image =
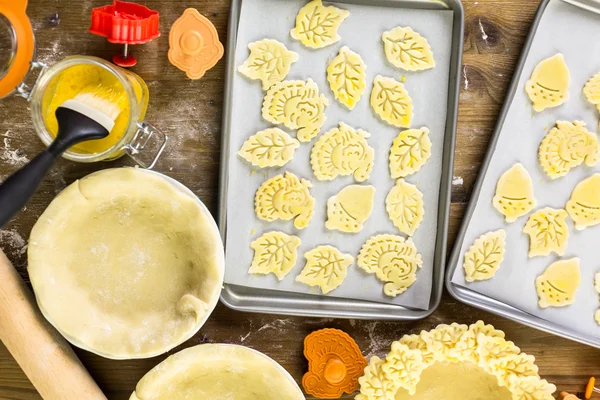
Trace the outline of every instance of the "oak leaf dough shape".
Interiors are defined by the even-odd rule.
[[[499,360],[511,355],[515,355],[520,353],[520,349],[512,342],[498,336],[493,337],[487,336],[483,333],[479,333],[477,336],[478,345],[476,350],[479,362],[479,366],[489,373],[492,372],[490,365],[494,360]]]
[[[255,166],[262,167],[280,167],[292,160],[296,149],[300,148],[300,143],[285,132],[278,128],[269,128],[258,132],[245,141],[238,153],[243,158]]]
[[[409,335],[404,335],[400,338],[399,342],[407,347],[412,350],[417,350],[421,353],[422,357],[422,361],[427,368],[432,365],[436,362],[435,353],[428,348],[427,344],[423,338],[419,335],[415,334]]]
[[[312,149],[310,160],[313,171],[318,180],[322,181],[335,179],[339,175],[343,176],[352,175],[357,182],[362,182],[369,178],[374,162],[374,149],[368,144],[367,139],[371,134],[360,129],[356,130],[340,121],[338,128],[333,128],[318,138]]]
[[[538,304],[541,308],[554,307],[563,307],[572,304],[577,290],[580,284],[580,275],[579,258],[574,258],[567,260],[561,260],[553,263],[546,269],[542,275],[538,276],[535,282],[536,290],[539,300]]]
[[[296,277],[296,281],[312,286],[319,286],[323,294],[326,294],[340,286],[345,278],[347,273],[348,267],[354,262],[354,258],[350,255],[341,253],[337,248],[327,245],[321,245],[303,254],[306,259],[306,264],[300,274]]]
[[[478,337],[480,333],[488,337],[493,337],[504,338],[505,334],[503,331],[495,329],[492,325],[488,325],[480,320],[475,323],[470,325],[467,331],[463,333],[461,338],[453,349],[449,352],[451,357],[460,361],[470,362],[476,365],[479,365],[479,355],[477,351],[479,344]]]
[[[500,386],[508,386],[509,384],[508,380],[511,376],[524,377],[528,376],[539,377],[538,372],[539,369],[535,363],[535,357],[524,353],[518,354],[509,354],[501,358],[493,359],[490,360],[488,366],[489,371],[498,378],[498,382]]]
[[[365,242],[361,249],[357,259],[357,265],[368,273],[375,273],[378,279],[385,283],[384,288],[384,292],[386,296],[394,297],[405,292],[417,279],[416,273],[423,263],[422,258],[411,239],[406,240],[401,236],[386,234],[380,234],[372,237]]]
[[[267,92],[264,98],[262,109],[262,115],[265,120],[276,125],[282,124],[290,129],[297,130],[296,138],[301,142],[308,142],[317,135],[325,121],[325,109],[328,105],[328,99],[322,94],[320,94],[317,84],[309,78],[305,81],[298,80],[288,81],[283,81],[272,85]]]
[[[238,69],[239,72],[251,79],[261,80],[263,90],[267,90],[274,84],[283,81],[286,77],[290,70],[291,64],[298,61],[299,57],[298,53],[288,50],[284,44],[274,39],[264,39],[249,44],[250,55]]]
[[[374,186],[349,185],[344,188],[337,194],[329,198],[327,202],[327,215],[326,228],[330,230],[337,230],[349,233],[356,233],[361,231],[364,223],[369,217],[372,212],[375,192]]]
[[[583,92],[587,100],[592,104],[596,105],[596,106],[600,112],[600,72],[591,77],[584,87]]]
[[[587,227],[596,225],[600,223],[600,196],[597,194],[600,193],[600,173],[597,173],[582,181],[576,185],[566,206],[567,211],[575,223],[576,230],[582,230]]]
[[[416,186],[406,182],[404,179],[400,178],[396,182],[395,186],[391,189],[386,197],[386,209],[389,216],[395,226],[402,232],[410,236],[412,236],[422,222],[424,215],[424,209],[423,196]]]
[[[586,166],[593,167],[599,162],[600,146],[597,135],[587,130],[585,122],[579,121],[572,123],[565,121],[557,121],[556,125],[544,138],[539,148],[538,155],[541,166],[550,178],[555,179],[564,176],[573,168],[585,162]]]
[[[410,175],[420,170],[431,156],[431,148],[432,144],[429,135],[429,129],[425,127],[418,129],[409,129],[401,132],[394,140],[390,150],[389,165],[391,176],[394,179]]]
[[[437,361],[445,361],[458,362],[456,347],[462,339],[464,333],[468,331],[468,325],[453,323],[449,325],[443,324],[439,325],[433,330],[421,332],[421,336],[426,343],[429,350],[433,352]]]
[[[464,258],[463,267],[466,281],[471,282],[492,279],[500,267],[504,257],[506,233],[502,228],[482,235],[477,239],[465,254]]]
[[[416,391],[416,387],[420,380],[421,375],[426,366],[423,362],[421,352],[417,350],[412,350],[400,342],[397,341],[392,343],[391,350],[388,354],[381,368],[385,376],[394,381],[396,388],[405,388],[412,396]]]
[[[566,250],[569,235],[568,226],[566,219],[568,215],[566,211],[562,209],[554,209],[547,207],[533,213],[529,218],[522,231],[529,235],[530,240],[529,253],[529,257],[542,256],[546,256],[553,252],[560,256],[564,254]]]
[[[379,75],[375,77],[370,98],[370,104],[375,113],[384,121],[393,126],[401,128],[410,128],[413,116],[413,102],[403,84],[392,78]]]
[[[541,61],[534,69],[530,79],[526,82],[526,91],[533,104],[533,108],[536,112],[540,112],[547,108],[560,106],[568,100],[569,96],[568,92],[570,80],[570,74],[562,54],[559,53],[554,56]]]
[[[553,394],[556,390],[556,386],[547,382],[545,379],[541,379],[537,376],[519,376],[513,375],[508,377],[508,386],[513,396],[512,400],[555,400]]]
[[[408,71],[419,71],[434,68],[435,64],[431,48],[426,39],[416,32],[410,27],[397,27],[382,34],[382,40],[384,44],[384,50],[387,60],[396,67]]]
[[[280,281],[286,276],[295,265],[297,260],[297,249],[301,243],[300,237],[292,235],[288,235],[282,232],[272,231],[264,234],[252,242],[250,246],[254,251],[254,256],[249,271],[250,274],[261,274],[265,275],[271,273],[275,274]]]
[[[342,104],[351,110],[353,109],[360,99],[366,88],[366,66],[363,60],[359,54],[352,51],[345,45],[340,50],[338,55],[332,60],[327,69],[327,79],[336,99]]]
[[[285,175],[281,174],[273,177],[264,182],[258,189],[255,196],[255,211],[258,218],[266,221],[285,220],[290,220],[294,219],[294,226],[299,229],[305,228],[310,221],[313,215],[315,204],[315,200],[311,195],[309,189],[313,186],[308,180],[300,179],[292,173],[286,171]]]
[[[315,49],[322,48],[337,42],[341,39],[337,31],[342,22],[350,15],[349,11],[332,6],[323,6],[322,0],[312,0],[300,9],[296,17],[296,24],[290,33],[293,38],[300,41],[304,46]]]
[[[522,164],[516,163],[508,170],[502,174],[497,183],[495,195],[493,198],[493,205],[505,218],[506,222],[511,223],[532,210],[536,205],[536,201],[534,196],[533,185],[531,178],[528,172]]]
[[[398,383],[384,373],[382,367],[386,360],[380,360],[377,356],[373,356],[370,360],[369,365],[365,368],[365,372],[363,376],[359,378],[360,392],[355,398],[355,400],[394,400],[396,392],[398,391]]]

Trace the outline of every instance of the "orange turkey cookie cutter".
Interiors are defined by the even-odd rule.
[[[331,399],[338,398],[345,392],[349,395],[358,389],[358,379],[363,373],[367,363],[355,341],[347,334],[340,330],[328,328],[313,332],[304,339],[304,354],[309,363],[309,371],[303,376],[302,384],[306,393],[313,395],[318,398]]]
[[[176,67],[185,72],[190,79],[199,79],[221,59],[224,53],[224,46],[219,42],[218,34],[212,22],[202,15],[195,8],[188,8],[184,12],[175,22],[171,28],[169,36],[169,46],[168,59]]]

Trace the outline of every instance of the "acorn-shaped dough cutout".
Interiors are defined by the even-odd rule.
[[[577,184],[571,195],[570,199],[567,203],[566,210],[575,223],[576,230],[582,230],[587,227],[596,225],[600,223],[600,173],[597,173],[592,176],[584,180]]]
[[[535,281],[536,289],[539,299],[539,305],[541,308],[554,307],[561,307],[569,305],[573,303],[575,294],[580,284],[580,275],[579,258],[574,258],[567,260],[560,260],[550,265]]]
[[[568,91],[570,82],[570,74],[562,54],[559,53],[554,56],[541,61],[534,69],[530,79],[526,82],[526,91],[533,104],[533,108],[536,112],[540,112],[547,108],[556,107],[561,105],[567,101],[569,97]]]
[[[522,164],[517,163],[504,173],[502,175],[498,181],[493,202],[494,207],[505,217],[506,222],[511,223],[520,217],[530,212],[536,205],[531,177],[528,172]]]
[[[327,202],[327,213],[328,219],[326,223],[326,228],[330,230],[337,230],[349,233],[356,233],[361,231],[364,223],[369,217],[372,211],[375,192],[374,186],[349,185],[344,188],[336,195],[329,198]]]

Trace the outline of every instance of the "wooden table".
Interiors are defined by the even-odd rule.
[[[446,294],[439,309],[428,319],[417,322],[390,322],[295,318],[233,312],[220,304],[200,333],[177,349],[205,342],[218,342],[242,344],[264,352],[280,363],[299,381],[307,367],[302,351],[302,338],[313,330],[328,327],[343,329],[354,337],[366,356],[385,354],[392,341],[405,334],[432,328],[440,323],[458,322],[469,324],[481,318],[503,330],[524,351],[535,356],[542,375],[563,390],[580,392],[590,374],[600,375],[600,351],[534,330],[458,303]],[[201,80],[191,81],[169,63],[167,57],[169,27],[186,7],[194,7],[214,22],[221,38],[225,43],[229,6],[226,0],[169,1],[147,0],[142,3],[161,12],[161,37],[149,44],[131,48],[140,62],[133,70],[145,79],[152,91],[148,119],[169,133],[172,141],[166,154],[155,168],[183,182],[203,200],[216,215],[224,76],[223,60]],[[451,213],[450,246],[454,239],[523,43],[540,0],[463,0],[466,12],[465,45],[456,158]],[[39,60],[51,64],[67,56],[76,54],[95,55],[109,59],[120,49],[101,38],[87,33],[91,8],[106,4],[108,0],[61,1],[57,0],[29,0],[28,14],[35,29]],[[76,164],[62,159],[24,212],[0,233],[0,244],[26,280],[26,241],[33,224],[56,194],[71,182],[97,169],[132,164],[131,160],[124,158],[111,164]],[[0,101],[0,175],[2,179],[44,148],[35,135],[25,99],[13,97]],[[167,355],[146,360],[112,361],[78,350],[78,355],[110,399],[127,399],[140,378]],[[0,343],[0,399],[36,399],[40,397],[5,348]],[[53,27],[48,18],[56,12],[60,18],[60,25]]]

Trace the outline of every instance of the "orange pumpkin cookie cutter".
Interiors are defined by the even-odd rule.
[[[224,48],[218,37],[218,34],[212,22],[202,15],[195,8],[188,8],[184,12],[175,22],[171,28],[169,36],[169,46],[168,59],[176,67],[185,72],[190,79],[199,79],[221,59],[224,53]]]
[[[339,398],[345,392],[349,395],[358,389],[358,378],[362,375],[367,364],[367,360],[362,354],[356,342],[347,334],[340,330],[328,328],[313,332],[304,339],[304,354],[309,363],[309,369],[302,379],[302,384],[306,393],[313,395],[318,398],[329,399]]]

